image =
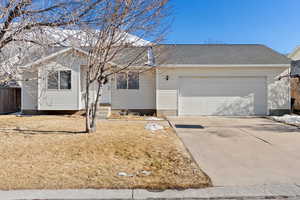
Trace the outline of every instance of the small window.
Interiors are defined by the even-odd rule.
[[[123,73],[118,73],[117,76],[117,89],[127,89],[127,73],[121,72]]]
[[[48,73],[48,89],[58,89],[58,71],[51,71],[49,72]]]
[[[48,74],[48,82],[47,80],[48,89],[65,90],[70,90],[71,88],[71,70],[65,70],[61,71],[49,71]]]
[[[71,89],[71,71],[69,70],[67,71],[60,71],[60,89]]]
[[[129,72],[128,75],[128,89],[139,89],[139,73],[137,72]]]
[[[127,72],[121,72],[116,75],[117,89],[139,89],[139,73],[137,72],[131,72],[125,73]]]

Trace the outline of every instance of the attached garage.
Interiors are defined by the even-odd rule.
[[[179,80],[178,111],[178,115],[225,115],[229,116],[234,115],[267,115],[267,94],[266,77],[180,77]]]
[[[202,45],[198,45],[165,45],[164,48],[168,55],[167,59],[162,60],[163,64],[157,66],[156,73],[156,108],[158,115],[163,116],[250,116],[279,115],[290,112],[290,86],[288,78],[279,79],[280,76],[287,75],[290,67],[290,59],[263,45]]]

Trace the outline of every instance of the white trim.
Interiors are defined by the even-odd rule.
[[[77,75],[77,80],[78,78],[77,85],[77,90],[78,94],[77,101],[77,106],[78,110],[80,110],[81,102],[81,94],[82,96],[81,91],[81,65],[76,66],[80,68],[79,69]],[[72,85],[71,86],[72,88]]]
[[[157,68],[169,68],[186,67],[191,67],[195,68],[200,67],[275,67],[284,68],[292,66],[289,64],[164,64],[162,65],[158,65]]]

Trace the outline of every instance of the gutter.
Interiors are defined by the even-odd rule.
[[[164,64],[156,66],[159,68],[166,68],[183,67],[197,68],[202,67],[238,67],[263,67],[282,68],[286,68],[291,66],[291,64]]]

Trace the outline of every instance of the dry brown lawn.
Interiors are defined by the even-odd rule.
[[[98,132],[91,134],[84,134],[84,118],[80,117],[56,116],[34,116],[30,117],[0,116],[0,189],[68,189],[83,188],[136,188],[159,189],[175,188],[179,189],[188,188],[198,188],[212,185],[209,179],[190,158],[181,142],[171,128],[151,133],[143,128],[147,122],[139,121],[135,122],[117,121],[99,121],[98,126]],[[125,172],[134,176],[117,176],[118,172]],[[152,172],[148,176],[137,172],[145,170]]]

